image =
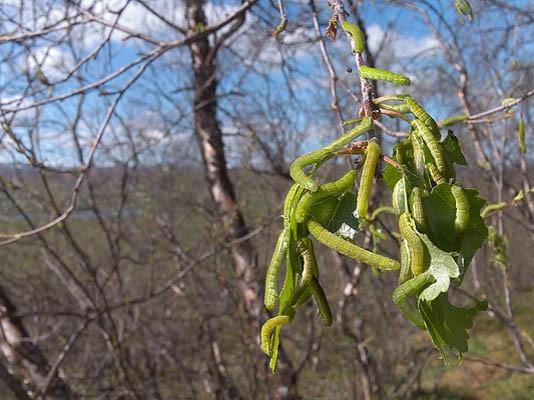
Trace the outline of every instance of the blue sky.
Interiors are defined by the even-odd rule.
[[[248,33],[233,43],[231,49],[224,52],[220,62],[222,76],[219,93],[229,95],[220,101],[221,107],[230,109],[237,101],[243,112],[253,113],[255,108],[268,108],[268,101],[291,110],[291,127],[306,135],[301,150],[316,146],[336,134],[335,122],[324,108],[330,101],[325,69],[315,42],[296,48],[294,43],[315,35],[308,28],[295,29],[294,22],[302,21],[301,15],[310,11],[306,1],[288,2],[289,25],[279,44],[271,37],[269,24],[258,23],[255,17],[250,17],[244,31]],[[190,86],[189,55],[187,49],[174,49],[157,60],[131,89],[116,111],[123,117],[143,129],[140,141],[153,140],[167,146],[170,142],[190,141],[191,118],[178,119],[178,109],[187,114],[191,106],[191,92],[179,90]],[[387,46],[377,59],[379,66],[407,74],[416,81],[411,91],[429,87],[433,70],[443,57],[434,38],[420,19],[403,9],[379,2],[365,1],[360,10],[367,27],[371,49],[376,50],[387,32]],[[73,28],[74,46],[54,46],[51,41],[57,34],[49,35],[46,40],[35,40],[29,53],[19,44],[0,44],[0,57],[15,54],[10,63],[0,64],[0,101],[4,103],[20,96],[26,85],[25,71],[31,75],[36,73],[36,64],[43,62],[42,70],[50,81],[60,81],[75,58],[82,58],[93,52],[108,31],[95,24],[87,28]],[[41,156],[50,162],[67,163],[74,156],[72,138],[68,132],[70,121],[79,99],[74,98],[42,107],[39,135],[42,139]],[[154,47],[135,39],[125,40],[125,34],[116,33],[109,44],[82,68],[82,84],[93,82],[131,62]],[[154,37],[168,40],[177,38],[177,33],[149,15],[141,6],[133,1],[123,14],[119,23],[133,30],[152,33]],[[79,125],[88,146],[111,98],[94,89],[84,99],[85,120]],[[496,30],[503,16],[486,16],[469,24],[460,25],[451,1],[431,1],[431,5],[456,29],[469,29],[479,32],[490,26]],[[354,67],[345,39],[341,37],[336,42],[327,41],[329,52],[334,57],[337,73],[357,88],[359,83],[355,74],[347,76],[346,67]],[[33,84],[38,93],[29,102],[68,92],[81,84],[74,79],[70,79],[55,88],[53,93],[45,85]],[[234,1],[210,2],[207,8],[208,23],[213,24],[238,6]],[[183,2],[160,1],[158,5],[169,19],[183,26]],[[451,111],[439,96],[429,98],[425,107],[439,119],[448,116]],[[64,3],[57,1],[57,10],[43,19],[35,19],[28,14],[26,25],[30,30],[41,27],[59,17]],[[31,136],[22,117],[34,117],[35,112],[21,112],[14,129],[27,145],[31,145]],[[285,76],[280,64],[282,51],[287,57],[287,65],[293,69],[294,99],[285,88]],[[108,92],[118,88],[136,71],[134,67],[130,72],[117,77],[102,88]],[[114,119],[103,143],[109,143],[121,135],[121,129]],[[268,3],[260,2],[261,7],[254,11],[269,10],[271,25],[277,25],[276,10],[270,9]],[[237,127],[223,114],[219,114],[224,131],[231,133]],[[330,14],[323,1],[317,3],[321,11],[322,30]],[[103,18],[110,19],[114,16],[99,2],[93,2]],[[19,2],[10,0],[3,13],[15,15]],[[246,72],[238,63],[253,59],[255,72]],[[4,19],[0,27],[3,32],[11,32],[14,26]],[[123,0],[105,2],[110,10],[119,8]],[[381,92],[391,92],[395,87],[381,85]],[[229,151],[238,150],[229,136]],[[499,58],[509,53],[496,54],[498,62],[508,62]],[[441,27],[437,16],[430,14],[437,26]],[[522,48],[532,52],[532,45],[522,44]],[[526,1],[509,2],[525,7]],[[260,53],[256,54],[258,43],[263,45]],[[449,39],[446,29],[442,29],[445,38]],[[14,153],[7,142],[10,157]],[[120,157],[120,147],[113,156]],[[525,37],[529,33],[521,32],[518,36]],[[269,79],[257,79],[263,74]],[[5,153],[0,159],[7,160]],[[498,31],[491,34],[498,37]]]

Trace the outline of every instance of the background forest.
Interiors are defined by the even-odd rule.
[[[366,36],[366,64],[401,72],[411,77],[410,91],[438,121],[457,114],[469,117],[451,127],[459,138],[468,164],[458,174],[465,187],[477,187],[490,203],[503,203],[485,219],[493,234],[473,262],[462,289],[453,290],[453,301],[461,306],[477,298],[487,298],[490,309],[476,319],[463,362],[444,366],[427,335],[405,320],[390,300],[397,276],[378,272],[318,245],[322,282],[334,313],[334,325],[324,329],[311,302],[284,331],[278,374],[272,375],[259,345],[259,327],[269,317],[263,305],[263,279],[281,223],[282,203],[291,182],[288,165],[298,155],[328,143],[344,131],[342,120],[357,117],[362,95],[349,41],[340,29],[335,41],[325,33],[334,8],[343,2],[334,0],[162,0],[0,0],[0,399],[493,399],[534,399],[534,131],[534,5],[531,1],[472,0],[474,20],[456,13],[453,0],[344,1],[349,21],[358,24]],[[382,241],[362,234],[358,242],[395,252],[394,217],[380,217]],[[387,151],[406,134],[405,128],[383,115],[378,135]],[[383,184],[373,197],[372,206],[389,205],[391,193]],[[333,179],[348,169],[345,163],[329,164],[324,178]],[[526,127],[526,152],[521,151],[516,135],[521,117]],[[403,91],[390,84],[378,82],[376,95]]]

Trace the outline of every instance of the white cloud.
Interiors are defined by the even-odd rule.
[[[48,80],[61,78],[67,70],[73,66],[72,58],[57,47],[40,47],[31,50],[31,53],[28,55],[27,64],[30,74],[34,75],[38,73],[38,67]]]
[[[418,37],[407,36],[399,33],[393,30],[388,30],[386,33],[383,28],[377,24],[373,24],[367,28],[368,40],[368,44],[371,51],[375,52],[378,50],[387,34],[387,40],[386,45],[389,50],[393,51],[396,57],[410,58],[416,55],[431,54],[430,50],[439,50],[439,45],[436,39],[429,35]]]
[[[157,39],[166,40],[176,39],[177,31],[171,27],[139,3],[130,1],[124,9],[127,0],[108,0],[93,2],[88,0],[82,3],[85,8],[92,7],[92,12],[110,22],[115,20],[117,11],[122,10],[119,22],[120,25],[132,31],[152,35]],[[163,0],[156,1],[148,2],[149,6],[158,14],[162,16],[173,24],[186,30],[185,5],[183,1]],[[229,15],[236,11],[239,5],[219,4],[207,3],[205,9],[208,27],[218,23]],[[126,33],[117,31],[112,38],[115,40],[120,41],[127,37]]]

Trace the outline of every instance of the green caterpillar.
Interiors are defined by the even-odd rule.
[[[360,68],[360,76],[365,79],[378,80],[388,81],[400,86],[405,86],[410,85],[411,82],[409,78],[404,75],[381,69],[366,66],[362,65]]]
[[[342,177],[336,181],[320,185],[316,192],[304,194],[297,205],[295,212],[295,217],[298,223],[302,223],[306,219],[309,214],[312,204],[319,202],[329,197],[336,197],[351,189],[358,173],[354,170],[351,170]]]
[[[446,183],[445,179],[444,179],[438,171],[438,170],[434,162],[431,162],[427,164],[427,168],[430,175],[433,181],[437,184]]]
[[[386,270],[398,270],[400,267],[399,263],[395,260],[374,253],[364,249],[349,242],[330,232],[313,220],[309,220],[307,225],[310,232],[318,241],[342,254],[375,268]]]
[[[412,227],[410,223],[409,217],[407,213],[403,213],[399,218],[399,230],[402,238],[406,240],[408,244],[411,263],[411,270],[414,276],[417,276],[424,272],[424,252],[423,245],[420,238],[415,232]]]
[[[468,0],[455,0],[455,7],[458,13],[467,16],[471,21],[473,18],[473,10],[471,5]]]
[[[303,260],[303,268],[300,281],[300,287],[303,288],[307,286],[311,281],[314,276],[317,276],[318,269],[312,241],[307,238],[301,240],[300,247],[300,254]]]
[[[347,21],[342,21],[342,27],[344,31],[351,35],[353,43],[353,49],[358,53],[363,53],[365,46],[364,36],[362,30],[358,26]]]
[[[451,191],[456,203],[455,229],[457,233],[462,233],[467,227],[469,221],[470,211],[469,202],[467,197],[464,191],[461,187],[457,186],[452,186]]]
[[[412,124],[416,130],[415,130],[421,137],[427,146],[434,160],[439,173],[442,175],[446,175],[446,162],[440,147],[439,143],[433,135],[429,128],[422,121],[418,119],[413,119]]]
[[[357,214],[361,220],[366,217],[368,212],[368,205],[376,168],[380,155],[380,146],[372,139],[367,146],[365,160],[363,167],[357,198]]]
[[[414,187],[412,191],[412,208],[411,206],[412,212],[412,216],[416,224],[417,229],[421,232],[426,232],[426,222],[423,207],[421,191],[420,187]]]
[[[428,128],[432,133],[436,140],[440,140],[440,131],[438,126],[435,121],[424,109],[417,101],[410,96],[404,96],[404,100],[410,111],[415,117],[417,119],[421,120]]]
[[[261,328],[260,336],[261,340],[261,347],[263,351],[267,356],[271,356],[272,347],[271,344],[271,338],[273,333],[275,329],[289,323],[291,320],[290,316],[286,315],[280,315],[269,319],[265,322]]]
[[[405,177],[401,177],[395,185],[393,189],[392,200],[392,204],[395,211],[398,215],[408,211],[407,190],[406,186],[408,185]]]
[[[303,190],[301,186],[295,183],[290,188],[284,202],[284,211],[283,209],[284,225],[285,227],[289,228],[290,223],[292,218],[293,210],[298,203],[299,200],[302,195]]]
[[[468,116],[464,115],[455,115],[457,116],[452,116],[441,121],[440,120],[439,126],[442,127],[446,127],[455,124],[455,123],[464,121],[468,119]]]
[[[419,177],[424,180],[426,167],[425,165],[424,142],[420,137],[416,135],[411,135],[410,141],[412,145],[415,168]]]
[[[372,119],[369,117],[363,117],[359,125],[355,127],[345,134],[341,136],[332,142],[328,145],[323,148],[329,152],[333,152],[341,149],[341,148],[349,143],[372,128]]]
[[[310,291],[313,296],[318,308],[320,317],[322,321],[325,326],[331,326],[333,320],[331,310],[329,305],[325,294],[322,288],[316,278],[312,277],[309,283],[309,287]]]
[[[288,242],[288,237],[289,233],[287,227],[279,235],[266,275],[265,283],[264,304],[268,311],[272,311],[274,308],[278,299],[278,281],[279,275],[286,253]]]
[[[398,285],[402,284],[411,278],[412,274],[411,269],[411,258],[409,246],[408,242],[402,238],[400,246],[400,259],[401,257],[400,270],[398,280]]]
[[[381,103],[380,106],[380,108],[397,112],[403,114],[410,112],[410,111],[409,107],[405,104],[399,104],[391,105],[383,103]]]
[[[318,184],[309,175],[304,172],[304,168],[313,164],[319,164],[334,156],[334,154],[323,149],[305,154],[297,158],[290,166],[290,174],[293,180],[299,184],[299,185],[308,190],[314,192],[318,190]]]
[[[297,308],[309,300],[309,299],[312,295],[309,285],[308,286],[298,291],[297,296],[296,294],[293,306],[293,307]]]
[[[483,218],[485,218],[493,212],[496,211],[500,210],[506,207],[508,203],[504,202],[501,202],[497,203],[489,204],[481,210],[480,215]]]
[[[409,296],[415,295],[428,284],[432,283],[434,279],[430,272],[426,271],[402,284],[393,291],[392,298],[394,302],[404,316],[411,321],[422,330],[426,330],[426,326],[419,312],[413,310],[407,300]]]
[[[364,117],[359,125],[337,139],[322,149],[305,154],[297,158],[290,166],[290,174],[293,180],[301,186],[306,189],[313,192],[317,191],[319,186],[304,170],[307,166],[315,164],[316,167],[335,155],[334,152],[338,150],[359,136],[371,129],[372,125],[372,120],[368,117]]]
[[[397,213],[394,208],[387,206],[383,206],[374,210],[369,219],[370,221],[374,221],[379,215],[383,213],[388,214],[393,214],[391,215],[397,214]]]

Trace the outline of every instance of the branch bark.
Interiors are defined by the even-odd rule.
[[[0,286],[0,308],[2,316],[0,320],[0,350],[5,365],[0,368],[0,376],[11,389],[18,399],[24,399],[31,398],[31,393],[40,393],[46,384],[47,387],[47,398],[57,400],[75,399],[72,391],[65,381],[61,378],[58,372],[49,377],[50,365],[39,347],[31,338],[21,318],[17,316],[15,307],[4,290]]]

